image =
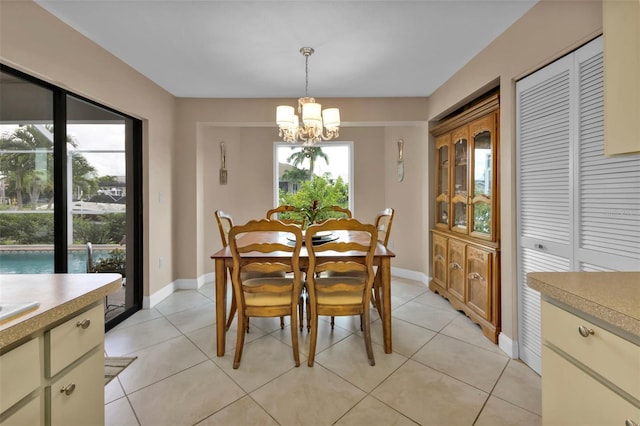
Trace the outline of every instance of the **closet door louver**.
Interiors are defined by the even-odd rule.
[[[577,209],[580,218],[577,232],[579,239],[577,258],[580,262],[580,270],[608,269],[623,270],[640,270],[640,155],[604,156],[603,135],[604,109],[603,98],[603,54],[581,61],[578,68],[579,80],[579,121],[578,180],[577,184],[578,192]]]
[[[571,100],[573,59],[566,56],[516,84],[516,127],[518,166],[518,311],[519,357],[533,369],[541,373],[540,293],[527,287],[526,273],[539,271],[569,271],[570,242],[572,238],[570,185],[571,181],[571,139],[572,105]]]

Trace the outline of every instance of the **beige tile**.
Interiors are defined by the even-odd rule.
[[[278,424],[257,404],[249,397],[244,397],[221,410],[196,425],[199,426],[215,426],[238,425],[267,426],[277,426]]]
[[[414,361],[409,360],[373,391],[371,395],[420,424],[431,425],[472,425],[488,396],[488,394],[457,380]]]
[[[154,308],[164,315],[168,315],[185,310],[194,308],[201,305],[211,303],[211,299],[195,290],[178,290],[166,298],[161,302],[157,304]]]
[[[181,333],[168,321],[163,317],[162,317],[117,330],[110,330],[105,336],[105,352],[110,356],[116,356],[125,355],[154,345],[180,335]]]
[[[409,426],[416,425],[416,423],[389,407],[374,398],[368,396],[334,424],[337,426],[351,426],[374,425],[384,425]]]
[[[227,351],[224,357],[213,358],[214,362],[233,380],[246,392],[250,392],[265,384],[289,370],[295,367],[292,348],[270,335],[266,335],[258,339],[245,343],[239,369],[233,369],[233,361],[236,347]],[[306,365],[306,358],[301,357],[301,365]]]
[[[461,314],[450,309],[442,309],[427,305],[418,303],[411,301],[392,311],[392,317],[398,318],[410,323],[438,332]]]
[[[166,318],[177,328],[183,333],[187,333],[194,330],[215,324],[216,320],[215,305],[214,303],[207,303],[188,310],[181,311],[167,316]]]
[[[272,416],[280,425],[331,425],[365,397],[365,393],[336,375],[319,365],[310,368],[305,365],[291,370],[255,391],[249,395]]]
[[[216,291],[215,284],[216,283],[212,282],[210,283],[206,283],[201,287],[197,290],[197,291],[210,299],[215,302],[216,297],[215,299]]]
[[[106,404],[122,397],[126,395],[125,394],[119,381],[116,377],[109,382],[105,387],[105,404]]]
[[[129,399],[139,420],[142,425],[166,426],[192,425],[202,420],[246,394],[211,361],[206,361],[129,395]]]
[[[159,318],[163,316],[160,312],[155,309],[143,309],[138,311],[121,323],[116,326],[111,330],[119,330],[125,328],[148,321]]]
[[[184,336],[177,337],[131,354],[131,355],[139,357],[117,376],[127,394],[159,381],[204,361],[208,358],[201,350]]]
[[[429,290],[412,300],[419,303],[430,305],[442,309],[453,309],[450,304],[448,300],[442,296]]]
[[[394,277],[392,277],[391,284],[391,291],[392,297],[396,297],[400,299],[410,300],[424,293],[428,290],[427,286],[417,281],[405,279]]]
[[[195,344],[211,359],[217,358],[216,341],[216,325],[212,326],[208,326],[184,334]],[[237,329],[234,322],[226,333],[225,340],[225,349],[227,354],[232,353],[235,349],[235,345],[237,334]],[[264,331],[257,328],[253,328],[250,333],[245,334],[245,344],[266,335]]]
[[[467,343],[439,334],[430,341],[411,358],[416,361],[424,364],[441,372],[487,392],[491,391],[509,361],[507,356],[494,353]]]
[[[352,333],[336,325],[332,331],[329,321],[320,321],[319,325],[316,348],[316,354],[327,348],[343,340]],[[299,347],[301,355],[308,356],[311,333],[306,330],[306,325],[302,332],[299,332]],[[287,326],[284,330],[278,330],[270,334],[275,337],[287,345],[291,345],[290,327]]]
[[[138,426],[139,423],[133,411],[127,398],[123,397],[105,405],[105,426]]]
[[[396,353],[385,354],[383,346],[373,343],[375,366],[369,364],[363,336],[352,335],[347,338],[321,352],[316,355],[315,361],[366,392],[369,392],[378,385],[408,359]]]
[[[410,357],[419,349],[437,334],[433,331],[396,318],[392,318],[392,344],[393,352],[400,354],[406,357]],[[380,345],[384,345],[384,340],[381,319],[372,323],[372,341]]]
[[[542,423],[541,416],[530,412],[495,397],[491,396],[488,401],[475,424],[475,426],[540,426]]]
[[[500,378],[492,394],[495,396],[534,413],[541,415],[541,377],[520,360],[510,360],[509,364]]]
[[[495,353],[506,355],[499,346],[490,341],[482,332],[481,328],[464,315],[460,315],[440,331],[441,333],[472,344]]]

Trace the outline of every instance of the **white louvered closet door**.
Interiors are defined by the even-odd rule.
[[[571,94],[573,83],[573,58],[569,56],[561,59],[518,82],[516,86],[516,120],[518,167],[518,341],[519,357],[534,370],[541,374],[540,294],[526,285],[526,274],[535,271],[569,271],[570,242],[572,237],[570,224],[571,202],[570,193],[571,155],[571,124],[573,117]]]

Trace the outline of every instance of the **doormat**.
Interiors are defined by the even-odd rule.
[[[138,357],[105,357],[104,364],[105,370],[104,374],[105,380],[105,385],[106,385]]]

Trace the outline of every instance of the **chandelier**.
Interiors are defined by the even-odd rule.
[[[306,146],[312,145],[323,140],[335,139],[338,135],[340,123],[340,116],[338,108],[328,108],[321,111],[321,104],[317,103],[314,98],[308,96],[308,57],[314,53],[314,49],[310,47],[304,47],[299,50],[305,58],[305,96],[298,99],[298,112],[302,118],[301,122],[293,106],[283,105],[278,106],[276,110],[276,121],[279,128],[279,135],[285,142],[294,143],[301,142]]]

